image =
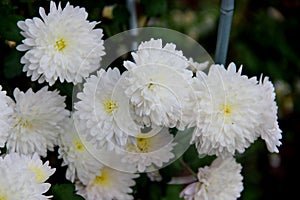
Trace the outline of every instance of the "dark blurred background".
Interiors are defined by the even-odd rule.
[[[300,62],[299,54],[300,50],[299,36],[300,0],[236,0],[227,59],[227,63],[234,61],[237,65],[243,65],[243,73],[249,76],[259,76],[263,74],[270,77],[276,88],[276,99],[279,109],[279,125],[282,131],[282,145],[279,149],[280,154],[270,154],[264,143],[259,139],[243,154],[236,157],[243,166],[244,188],[241,199],[246,200],[271,199],[295,199],[298,195],[298,180],[300,180],[300,171],[296,162],[299,157],[300,143]],[[139,27],[152,26],[164,27],[184,33],[200,43],[214,59],[220,6],[220,0],[139,0],[136,4]],[[22,71],[22,66],[19,61],[23,53],[16,50],[16,45],[20,44],[22,38],[16,25],[17,21],[40,16],[37,9],[42,6],[49,12],[49,1],[31,0],[2,0],[0,4],[0,85],[12,96],[13,88],[18,87],[24,91],[30,88],[38,88],[42,86],[32,81]],[[126,7],[126,2],[121,0],[104,0],[76,1],[70,0],[71,5],[85,7],[89,15],[88,19],[92,21],[102,21],[99,25],[104,31],[104,39],[128,29],[128,21],[130,14]],[[169,200],[179,199],[178,195],[183,186],[177,186],[167,185],[167,180],[160,183],[152,183],[143,175],[138,181],[134,194],[136,199],[158,199]],[[71,105],[72,85],[65,83],[56,83],[51,89],[58,88],[62,94],[67,96],[68,109]],[[206,163],[197,157],[195,150],[191,147],[183,157],[194,159],[189,163],[194,170]],[[50,181],[62,184],[69,184],[63,177],[65,168],[61,168]],[[56,152],[50,152],[49,157],[53,166],[58,167],[62,161],[55,160]],[[175,171],[182,168],[175,163],[168,168]],[[58,185],[52,189],[53,194],[62,188]],[[161,173],[164,177],[168,177],[168,173],[162,169]],[[54,199],[64,199],[58,195],[54,195]],[[65,187],[65,191],[75,189],[68,185],[69,189]],[[63,8],[67,1],[62,2]]]

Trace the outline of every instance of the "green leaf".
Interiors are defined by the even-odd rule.
[[[196,173],[198,172],[198,168],[206,166],[209,166],[216,157],[214,156],[207,156],[199,158],[199,155],[195,146],[196,145],[191,145],[185,153],[184,152],[183,158],[184,162]]]
[[[149,187],[149,199],[152,200],[161,200],[162,193],[162,189],[164,189],[158,184],[153,183],[153,185],[152,183]]]
[[[76,194],[75,195],[74,189],[75,191],[75,186],[72,184],[57,184],[51,187],[51,191],[53,195],[53,200],[84,200],[84,198]]]
[[[182,198],[179,198],[179,195],[183,188],[183,186],[181,185],[167,185],[165,197],[161,199],[164,200],[182,200]]]

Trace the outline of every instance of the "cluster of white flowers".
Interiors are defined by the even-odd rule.
[[[67,118],[62,124],[62,128],[58,143],[59,149],[58,148],[59,158],[63,159],[62,165],[67,167],[66,174],[66,178],[72,182],[78,179],[85,184],[95,175],[99,175],[99,170],[103,165],[91,155],[86,148],[78,134],[76,129],[72,118]],[[83,131],[85,130],[80,130]]]
[[[132,191],[131,186],[135,185],[135,181],[133,179],[138,177],[138,174],[129,174],[117,171],[104,165],[89,152],[84,142],[84,138],[80,138],[79,132],[86,132],[85,126],[76,118],[68,118],[62,122],[62,128],[59,140],[59,158],[63,159],[62,165],[67,167],[66,178],[75,184],[77,193],[89,200],[104,199],[104,200],[119,199],[133,199],[130,194]]]
[[[230,63],[227,69],[222,65],[194,62],[193,58],[186,59],[182,51],[176,49],[176,45],[172,43],[163,44],[162,39],[151,39],[140,44],[136,52],[131,53],[133,60],[124,61],[125,72],[121,73],[117,67],[99,70],[104,51],[102,30],[94,27],[99,23],[86,20],[88,15],[84,8],[74,7],[67,3],[63,9],[51,1],[49,15],[41,7],[39,11],[41,17],[18,22],[21,33],[25,38],[17,49],[26,52],[21,61],[24,66],[23,70],[34,81],[41,83],[46,81],[51,87],[58,79],[62,82],[83,83],[82,91],[76,94],[78,101],[74,103],[73,113],[66,109],[65,98],[57,90],[52,91],[46,86],[35,92],[31,89],[23,92],[16,88],[13,93],[14,99],[9,97],[0,85],[0,147],[6,147],[8,153],[0,158],[0,200],[31,199],[48,199],[43,194],[48,191],[50,184],[44,182],[56,171],[49,166],[49,162],[42,163],[40,156],[46,157],[48,150],[53,151],[58,146],[58,158],[62,160],[62,166],[67,166],[65,178],[76,185],[76,193],[89,200],[133,199],[131,187],[135,185],[136,172],[147,172],[151,180],[159,181],[163,178],[157,170],[176,158],[176,148],[181,141],[175,141],[176,133],[169,130],[184,130],[193,127],[190,144],[195,144],[200,156],[211,155],[218,156],[209,167],[199,168],[198,181],[188,185],[179,195],[187,200],[214,199],[230,200],[238,198],[243,188],[241,170],[241,165],[236,162],[234,156],[236,152],[242,153],[256,140],[260,137],[265,141],[269,152],[277,152],[280,145],[281,133],[277,120],[277,109],[274,88],[268,77],[258,79],[254,77],[250,78],[242,74],[242,67],[237,70],[234,63]],[[109,163],[102,162],[101,156],[109,157],[117,154],[119,165],[129,166],[134,173],[128,173],[115,170]],[[105,155],[96,155],[89,151],[91,143]],[[202,71],[209,67],[208,73]]]
[[[44,195],[49,189],[51,185],[45,182],[55,171],[55,169],[51,168],[48,161],[43,163],[38,154],[33,154],[33,156],[27,155],[20,155],[16,153],[11,153],[0,158],[0,173],[1,177],[0,182],[0,199],[9,200],[25,199],[28,200],[47,200],[50,196],[46,196]]]
[[[70,114],[65,108],[65,97],[60,96],[57,91],[49,91],[48,87],[44,87],[35,93],[30,88],[26,93],[22,92],[17,88],[13,91],[14,100],[6,95],[6,91],[1,91],[0,96],[0,102],[2,107],[0,117],[1,130],[0,135],[1,143],[1,147],[5,147],[6,154],[3,154],[0,160],[0,173],[1,177],[0,184],[0,199],[10,200],[23,199],[38,199],[45,200],[49,198],[43,194],[47,192],[51,185],[45,181],[54,173],[55,169],[50,168],[48,160],[43,164],[40,156],[47,157],[47,150],[53,150],[57,143],[58,134],[60,129],[60,121],[65,119]]]

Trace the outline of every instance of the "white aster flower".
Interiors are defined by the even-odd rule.
[[[0,184],[0,199],[11,200],[25,199],[32,200],[47,200],[51,196],[46,196],[44,195],[49,189],[51,185],[45,182],[55,171],[55,169],[51,168],[47,160],[44,164],[36,152],[33,156],[25,155],[20,155],[16,153],[12,153],[0,158],[0,173],[1,177]]]
[[[1,109],[0,116],[0,147],[4,147],[8,137],[10,128],[10,123],[8,122],[9,118],[13,111],[11,104],[13,103],[12,99],[10,98],[6,95],[6,91],[2,91],[2,87],[0,84],[0,111]]]
[[[242,67],[237,71],[234,63],[230,63],[227,70],[221,65],[212,65],[207,76],[202,72],[198,72],[195,81],[195,92],[198,93],[198,108],[197,127],[195,130],[192,141],[196,143],[197,148],[200,155],[206,154],[210,155],[225,156],[229,154],[233,154],[237,151],[241,153],[253,142],[257,139],[258,135],[255,131],[261,121],[260,113],[262,112],[261,107],[261,91],[258,86],[256,77],[250,78],[244,75],[241,75]]]
[[[25,92],[21,92],[17,87],[14,91],[15,104],[13,102],[13,112],[10,116],[11,129],[10,130],[7,145],[8,152],[17,152],[21,154],[32,154],[36,152],[45,158],[48,149],[52,151],[57,142],[58,133],[60,132],[59,122],[65,119],[70,114],[65,108],[65,97],[59,95],[58,91],[48,91],[48,87],[44,87],[35,93],[30,89]]]
[[[163,48],[161,39],[156,40],[152,39],[149,41],[143,42],[139,45],[137,53],[132,53],[135,62],[125,61],[124,65],[128,70],[127,78],[127,83],[124,88],[126,93],[134,107],[135,113],[140,119],[143,125],[149,126],[153,125],[158,126],[174,127],[176,126],[182,129],[185,125],[182,119],[185,111],[186,101],[188,99],[191,92],[190,83],[193,74],[192,71],[188,70],[189,63],[186,57],[184,57],[181,51],[176,50],[176,45],[168,42]]]
[[[80,122],[77,121],[76,129],[72,118],[67,118],[64,122],[63,120],[62,130],[59,137],[58,144],[59,148],[58,149],[59,157],[57,158],[62,158],[63,160],[62,166],[67,166],[66,174],[66,178],[72,182],[74,182],[78,178],[82,183],[87,184],[90,179],[95,176],[99,174],[99,170],[103,165],[91,155],[86,148],[82,140],[85,138],[80,138],[78,131],[84,131],[81,127]]]
[[[108,167],[102,167],[100,171],[100,175],[94,176],[86,186],[79,182],[76,182],[75,186],[78,194],[82,196],[87,200],[113,200],[111,199],[120,200],[132,200],[133,198],[131,194],[133,189],[129,188],[135,185],[135,181],[133,179],[137,178],[139,174],[133,174],[121,172]]]
[[[98,22],[90,22],[87,20],[88,14],[84,8],[74,7],[67,3],[63,10],[60,4],[57,6],[52,0],[50,3],[50,13],[46,15],[44,8],[40,8],[39,12],[41,19],[36,17],[23,21],[19,21],[17,24],[22,31],[21,33],[25,38],[17,48],[20,51],[27,51],[25,55],[22,57],[21,62],[24,66],[23,71],[27,72],[27,76],[31,76],[32,81],[38,80],[40,83],[46,81],[52,86],[59,77],[61,82],[67,81],[75,84],[80,82],[92,72],[100,67],[101,56],[105,55],[102,37],[103,36],[102,29],[94,29]]]
[[[127,124],[128,120],[124,114],[124,109],[129,107],[128,99],[120,88],[115,88],[117,83],[121,77],[120,72],[118,68],[110,68],[106,71],[102,69],[97,72],[97,75],[93,75],[87,79],[83,87],[83,91],[77,94],[79,101],[75,103],[75,114],[78,118],[86,123],[86,127],[90,130],[87,134],[88,136],[88,140],[92,139],[96,141],[99,147],[105,147],[110,150],[114,148],[114,145],[124,146],[127,143],[128,133],[120,128],[120,122],[128,126]],[[114,96],[115,93],[118,97]]]
[[[238,198],[243,189],[243,184],[242,182],[243,178],[241,174],[241,170],[242,168],[240,164],[236,163],[233,157],[229,157],[224,159],[220,158],[215,159],[210,167],[206,166],[203,168],[199,168],[198,175],[198,182],[193,183],[189,185],[180,193],[180,197],[184,198],[186,200],[234,200]]]
[[[268,77],[265,77],[262,81],[262,76],[259,82],[259,84],[261,88],[261,94],[263,97],[263,99],[261,103],[262,107],[262,116],[263,120],[262,120],[259,128],[258,131],[261,136],[261,138],[265,140],[267,147],[270,152],[274,152],[278,153],[278,148],[276,147],[281,145],[280,139],[282,138],[281,132],[282,132],[279,127],[277,119],[277,112],[278,108],[275,99],[275,90],[273,84],[270,82]]]
[[[135,170],[139,172],[154,171],[161,167],[170,160],[176,156],[172,153],[173,147],[177,144],[173,142],[173,135],[169,133],[168,128],[163,128],[160,132],[154,135],[151,131],[146,134],[142,133],[138,134],[134,141],[128,142],[124,151],[120,153],[125,155],[123,155],[122,162],[129,164],[136,168]]]

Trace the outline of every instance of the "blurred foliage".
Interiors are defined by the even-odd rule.
[[[299,39],[300,33],[299,14],[300,4],[299,0],[240,0],[235,2],[235,6],[227,62],[233,61],[239,65],[243,65],[244,74],[251,76],[269,76],[271,81],[275,84],[279,109],[279,124],[283,132],[282,144],[279,154],[268,154],[265,144],[261,140],[257,141],[241,155],[237,155],[237,159],[243,166],[244,190],[240,199],[246,200],[269,199],[291,199],[297,196],[297,182],[300,177],[298,168],[295,163],[299,154],[300,108],[300,60],[299,56],[300,48]],[[220,1],[216,0],[139,0],[136,5],[139,26],[158,26],[176,30],[188,35],[201,44],[213,58],[214,54],[219,15]],[[38,7],[44,7],[48,12],[49,8],[49,1],[29,0],[1,0],[0,5],[0,83],[10,96],[14,88],[18,87],[24,91],[30,88],[36,89],[44,86],[31,81],[22,70],[22,66],[19,61],[23,54],[14,49],[20,43],[22,38],[16,25],[17,21],[38,16]],[[151,182],[144,173],[137,180],[137,184],[134,188],[135,199],[150,200],[176,200],[184,185],[169,185],[172,176],[187,173],[186,166],[181,163],[186,162],[195,173],[200,166],[209,165],[213,157],[199,158],[194,147],[190,147],[186,153],[178,160],[160,171],[164,179],[160,182]],[[89,15],[88,19],[92,21],[102,21],[97,26],[104,29],[104,39],[128,29],[128,21],[130,14],[127,9],[125,0],[78,1],[70,0],[71,5],[85,7]],[[83,199],[77,195],[74,195],[74,185],[64,179],[65,168],[60,167],[61,161],[57,159],[57,152],[50,152],[48,158],[52,166],[58,169],[53,177],[49,180],[53,185],[49,193],[54,196],[53,200],[76,199]],[[65,83],[57,83],[50,89],[58,89],[67,99],[68,108],[71,109],[72,85]],[[64,0],[60,3],[64,5],[68,2]]]
[[[85,199],[80,196],[75,194],[74,190],[75,188],[73,184],[56,184],[51,187],[51,191],[54,197],[53,200],[83,200]]]

